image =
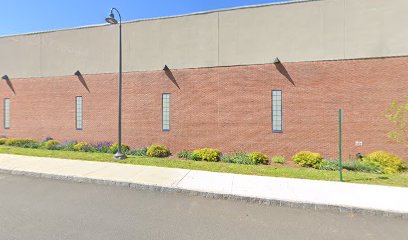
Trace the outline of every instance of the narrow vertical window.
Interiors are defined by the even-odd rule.
[[[169,131],[170,129],[170,95],[169,93],[166,93],[162,94],[162,130],[165,131]]]
[[[272,131],[275,132],[282,132],[282,91],[280,90],[273,90],[272,93]]]
[[[8,98],[6,98],[4,99],[3,110],[4,108],[3,113],[3,119],[4,127],[5,129],[9,129],[10,127],[10,99]]]
[[[82,130],[83,124],[83,111],[82,100],[82,96],[77,96],[76,99],[76,129],[78,130]]]

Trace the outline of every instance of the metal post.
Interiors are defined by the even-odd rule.
[[[339,145],[338,143],[339,151],[339,157],[338,155],[339,161],[339,167],[340,181],[343,181],[342,168],[342,110],[340,107],[339,112]]]
[[[118,150],[114,157],[114,159],[120,160],[121,159],[125,159],[126,155],[122,153],[122,101],[122,25],[122,21],[120,13],[116,8],[112,8],[111,13],[112,17],[112,11],[114,10],[118,13],[119,17],[119,66],[118,97]]]

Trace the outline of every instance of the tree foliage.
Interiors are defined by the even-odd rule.
[[[387,110],[386,117],[394,124],[395,128],[395,129],[388,133],[389,138],[399,143],[407,144],[408,146],[408,96],[406,96],[404,101],[393,101],[391,105]]]

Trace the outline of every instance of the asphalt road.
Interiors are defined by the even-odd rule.
[[[366,216],[269,206],[229,200],[217,200],[175,193],[164,193],[134,190],[120,187],[97,185],[0,174],[0,239],[8,240],[23,239],[37,240],[82,239],[108,240],[115,239],[130,239],[134,240],[155,239],[257,239],[277,239],[281,240],[290,239],[345,239],[349,240],[380,239],[408,239],[408,220],[389,217]]]

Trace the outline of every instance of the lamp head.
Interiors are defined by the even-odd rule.
[[[1,79],[5,80],[9,80],[9,79],[8,75],[5,75],[1,77],[3,78]]]
[[[110,17],[105,18],[105,21],[110,24],[117,24],[118,22],[115,18],[114,14],[111,12],[109,16]]]

